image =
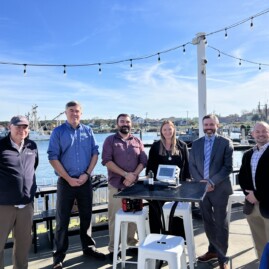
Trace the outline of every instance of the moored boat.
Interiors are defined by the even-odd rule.
[[[31,114],[29,115],[30,127],[29,137],[30,139],[35,141],[48,140],[50,139],[50,135],[49,133],[45,133],[42,126],[41,127],[37,116],[37,105],[33,105],[32,108]]]
[[[50,138],[50,134],[47,134],[42,131],[38,131],[32,130],[29,133],[29,139],[34,140],[32,141],[36,141],[49,140]]]

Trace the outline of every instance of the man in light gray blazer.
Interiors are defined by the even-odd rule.
[[[232,141],[217,134],[219,122],[218,118],[214,115],[206,115],[203,119],[203,127],[205,136],[194,141],[190,152],[189,163],[191,176],[194,181],[204,181],[208,182],[207,193],[200,205],[200,207],[204,223],[205,232],[209,241],[208,252],[198,258],[198,261],[203,262],[207,262],[213,260],[218,260],[220,269],[224,269],[228,268],[228,263],[229,259],[226,255],[228,247],[228,236],[229,234],[227,218],[227,206],[229,195],[233,193],[229,176],[233,169],[233,146]]]

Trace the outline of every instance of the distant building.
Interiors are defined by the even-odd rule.
[[[135,124],[144,124],[145,120],[143,118],[136,116],[132,114],[131,117],[132,123]]]
[[[241,121],[252,121],[252,119],[254,115],[254,113],[252,112],[248,112],[250,113],[246,113],[241,116]]]
[[[189,123],[190,122],[185,119],[176,119],[174,122],[175,125],[178,126],[185,126],[189,124]]]

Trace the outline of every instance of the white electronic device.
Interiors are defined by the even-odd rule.
[[[166,165],[160,164],[158,167],[156,178],[158,181],[168,183],[174,185],[179,185],[179,179],[180,169],[178,166],[174,165]]]

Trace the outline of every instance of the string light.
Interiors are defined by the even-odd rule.
[[[86,67],[93,66],[108,65],[112,65],[126,62],[130,62],[132,59],[132,63],[134,60],[137,61],[147,59],[158,56],[158,60],[160,61],[160,55],[163,54],[168,53],[172,51],[178,50],[180,48],[184,46],[186,47],[188,45],[193,43],[191,42],[192,41],[188,42],[183,45],[179,45],[175,47],[164,50],[160,52],[151,54],[149,55],[137,57],[131,59],[127,59],[111,61],[96,63],[75,64],[52,64],[34,63],[30,63],[26,64],[29,66],[36,67],[61,67],[66,66],[66,68],[69,67]],[[13,62],[4,62],[0,61],[0,64],[5,65],[9,65],[22,66],[25,64]]]
[[[102,71],[101,67],[101,63],[97,64],[99,65],[99,73],[100,75]]]
[[[244,19],[229,26],[227,26],[224,28],[214,31],[210,33],[206,34],[206,36],[212,35],[217,33],[225,31],[226,33],[228,29],[231,29],[243,24],[250,20],[250,21],[257,17],[261,16],[269,12],[269,8],[266,9],[250,17]]]
[[[23,63],[24,67],[24,70],[23,71],[25,77],[27,74],[26,66],[28,65],[24,64]]]
[[[251,17],[251,20],[250,25],[251,29],[252,29],[254,25],[253,22],[253,17]]]
[[[225,39],[229,38],[228,37],[227,28],[225,28]]]
[[[63,71],[64,76],[68,75],[67,74],[66,69],[66,65],[63,65],[64,70]]]
[[[133,67],[132,63],[132,59],[130,59],[130,67],[132,68]]]
[[[220,59],[221,55],[219,50],[218,53],[218,59]]]
[[[192,40],[182,45],[177,46],[173,48],[167,49],[159,52],[144,56],[136,57],[131,59],[125,59],[121,60],[98,63],[74,64],[66,65],[68,64],[46,64],[38,63],[36,64],[32,63],[22,64],[24,63],[8,62],[4,62],[0,61],[0,64],[4,65],[9,65],[24,66],[24,74],[26,74],[26,66],[41,67],[54,67],[65,66],[65,68],[70,67],[84,67],[95,66],[99,65],[99,72],[101,72],[101,64],[106,65],[118,64],[121,63],[126,62],[130,62],[130,66],[132,66],[132,61],[134,60],[139,61],[137,60],[142,60],[158,56],[158,62],[160,62],[161,58],[161,54],[167,53],[178,49],[182,47],[183,52],[185,55],[186,49],[186,45],[191,44],[192,44]],[[252,16],[242,20],[224,28],[209,33],[204,36],[207,37],[214,34],[225,31],[225,38],[228,38],[228,30],[232,28],[234,28],[248,21],[250,21],[250,27],[252,28],[254,25],[253,20],[257,17],[261,16],[267,13],[269,13],[269,8],[266,9]],[[258,63],[242,59],[242,61],[246,61],[252,63],[258,64]],[[205,37],[204,41],[206,45],[207,41]],[[261,62],[261,65],[268,66],[268,64],[262,64]],[[220,56],[220,52],[218,56],[219,58]],[[236,57],[230,56],[231,57],[235,58]]]
[[[259,66],[259,70],[261,70],[261,66],[268,66],[269,68],[269,64],[267,63],[261,63],[249,60],[236,57],[225,52],[221,51],[218,49],[214,47],[210,46],[207,47],[211,49],[212,49],[218,52],[218,56],[219,58],[221,54],[239,61],[239,65],[241,65],[243,61],[244,62],[252,64],[257,65]]]

